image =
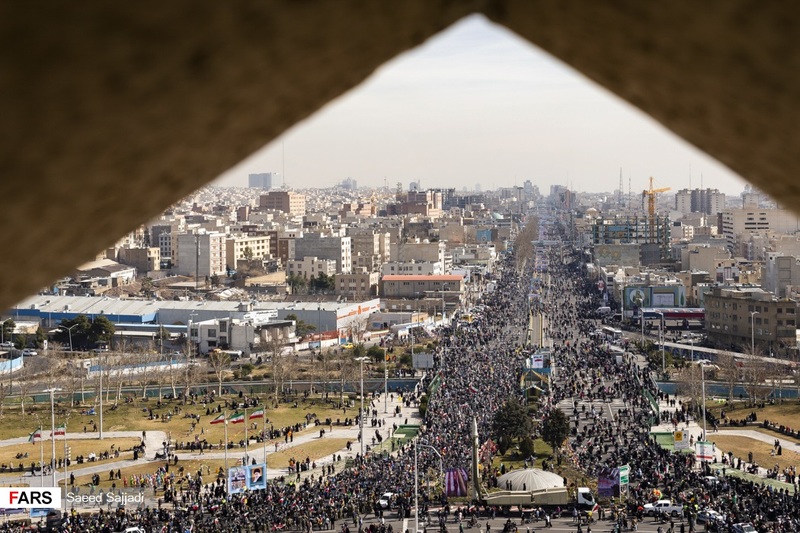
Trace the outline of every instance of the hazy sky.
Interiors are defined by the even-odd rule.
[[[502,27],[494,25],[478,15],[464,20],[419,47],[385,64],[360,86],[332,102],[257,153],[222,175],[217,185],[246,185],[249,172],[280,172],[285,163],[286,184],[295,188],[331,186],[350,176],[362,186],[373,186],[420,181],[423,187],[492,188],[522,184],[528,179],[545,191],[553,184],[571,185],[576,191],[609,192],[618,187],[621,166],[627,192],[629,176],[634,194],[647,187],[651,174],[659,187],[686,188],[699,186],[702,172],[704,185],[735,195],[742,191],[744,181],[724,166],[672,134],[655,121]]]

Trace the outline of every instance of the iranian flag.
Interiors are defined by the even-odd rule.
[[[249,419],[251,420],[261,418],[265,417],[264,416],[264,410],[265,409],[261,408],[249,414]]]
[[[220,414],[220,415],[211,421],[210,424],[217,424],[224,423],[225,421],[225,416],[224,414]]]
[[[63,424],[61,425],[56,427],[55,429],[54,436],[66,436],[66,426],[67,425]]]
[[[41,428],[42,427],[38,428],[33,432],[29,435],[29,441],[27,442],[34,442],[37,438],[41,440],[42,438]]]
[[[244,423],[245,419],[244,414],[242,413],[234,413],[228,420],[229,423],[233,424]]]

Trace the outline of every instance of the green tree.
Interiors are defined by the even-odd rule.
[[[2,340],[5,342],[13,342],[13,336],[14,330],[16,326],[15,322],[11,319],[8,319],[2,323]]]
[[[242,255],[244,259],[248,262],[252,261],[254,256],[254,254],[252,250],[249,246],[245,246],[245,247],[242,252]]]
[[[299,292],[307,286],[307,281],[301,276],[296,275],[292,274],[292,275],[287,276],[287,283],[291,289],[291,293],[295,294]]]
[[[91,324],[90,331],[90,342],[95,346],[99,343],[105,343],[110,344],[115,331],[115,325],[105,316],[100,315],[95,317]]]
[[[373,345],[367,350],[366,355],[374,360],[376,364],[380,362],[384,359],[385,355],[385,350],[376,345]]]
[[[35,342],[36,348],[40,349],[44,349],[44,343],[46,339],[46,336],[42,327],[39,326],[36,331]]]
[[[210,282],[212,287],[219,287],[220,285],[220,276],[216,274],[213,274],[210,278]]]
[[[333,276],[329,276],[323,272],[319,272],[317,277],[310,279],[310,288],[318,292],[332,291],[335,290],[335,279]]]
[[[296,314],[291,313],[286,316],[285,320],[291,320],[295,322],[296,335],[299,337],[302,337],[311,332],[316,330],[316,326],[299,319]]]
[[[514,439],[529,437],[533,433],[534,427],[532,419],[528,415],[526,409],[515,396],[511,396],[495,414],[492,425],[493,434],[498,443],[499,447],[510,448]]]
[[[569,433],[569,423],[565,414],[559,409],[555,409],[544,419],[541,431],[543,440],[552,446],[554,451],[558,449],[567,437]]]

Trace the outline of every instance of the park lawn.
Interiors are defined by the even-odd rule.
[[[219,469],[224,469],[224,459],[195,460],[191,460],[179,461],[177,466],[170,464],[169,469],[170,473],[175,472],[177,480],[179,476],[180,467],[184,469],[184,473],[191,473],[193,478],[201,469],[205,484],[216,478]],[[154,474],[161,466],[165,466],[163,461],[145,463],[121,469],[121,474],[125,479],[133,475]],[[116,483],[116,488],[123,488],[123,483],[122,479],[113,481],[108,479],[109,475],[107,471],[100,474],[100,484],[95,488],[102,488],[105,490],[111,488],[112,483]],[[91,479],[94,474],[85,474],[87,475],[76,476],[75,482],[76,486],[90,486]],[[237,460],[229,460],[229,467],[237,465]]]
[[[216,412],[206,415],[207,408],[202,405],[183,404],[178,400],[162,400],[159,408],[157,399],[150,398],[146,401],[137,398],[131,403],[120,402],[114,411],[108,403],[104,407],[104,431],[145,431],[152,430],[169,432],[174,441],[191,441],[197,435],[217,445],[223,438],[224,428],[223,424],[209,425],[210,420],[218,416]],[[283,403],[276,409],[271,408],[271,398],[261,394],[262,404],[267,401],[266,415],[270,424],[277,428],[305,422],[305,414],[315,413],[320,419],[354,417],[358,414],[356,408],[347,409],[345,415],[341,409],[334,409],[318,397],[304,400],[299,396],[297,409],[290,404]],[[26,415],[22,416],[18,406],[6,407],[4,415],[0,420],[0,440],[13,438],[26,437],[38,426],[49,427],[50,413],[49,405],[29,403],[26,407]],[[84,428],[92,432],[91,420],[99,424],[99,414],[85,414],[92,404],[74,407],[58,406],[57,413],[69,412],[69,416],[56,414],[56,426],[66,421],[69,432],[80,432]],[[243,438],[243,425],[229,425],[229,439],[234,440],[234,435],[242,433],[236,440]],[[162,422],[160,418],[148,420],[149,408],[157,415],[166,414],[173,409],[173,414],[167,422]],[[192,418],[186,418],[187,413],[200,415],[200,423],[191,431]],[[263,427],[263,419],[254,419],[258,429]],[[181,408],[180,414],[174,415],[175,406]],[[219,402],[207,406],[213,411]],[[225,399],[238,398],[238,394],[224,397]],[[234,413],[228,409],[228,416]]]
[[[340,451],[344,449],[349,439],[335,438],[326,437],[321,439],[317,439],[272,453],[268,454],[267,459],[269,469],[289,468],[289,460],[293,458],[297,461],[304,461],[307,457],[314,461]],[[256,454],[257,459],[261,454]]]
[[[717,449],[725,453],[732,451],[735,457],[740,457],[746,461],[748,453],[752,451],[754,460],[759,466],[767,468],[772,468],[777,464],[781,470],[786,467],[797,465],[800,460],[800,454],[792,450],[784,448],[782,456],[771,456],[770,454],[772,447],[769,443],[743,436],[725,435],[722,432],[709,434],[709,440],[716,444]]]
[[[77,465],[76,458],[82,454],[85,458],[91,451],[99,455],[103,452],[108,451],[111,457],[101,463],[106,464],[119,460],[132,459],[132,448],[140,443],[140,438],[105,438],[102,442],[95,439],[68,439],[67,444],[70,450],[73,468],[96,464],[87,462],[82,465]],[[38,439],[35,443],[29,443],[0,447],[0,464],[17,464],[22,462],[28,465],[33,462],[39,463],[43,449],[45,464],[49,463],[52,455],[52,445],[50,439],[45,439],[42,445]],[[56,438],[56,459],[62,459],[64,455],[64,438]],[[120,456],[117,460],[113,458],[113,449],[120,449]],[[28,457],[21,459],[14,458],[17,453],[27,453]]]
[[[744,402],[735,402],[733,409],[722,404],[707,406],[708,411],[719,417],[720,413],[723,408],[726,412],[726,416],[734,420],[743,419],[752,412],[756,413],[759,424],[765,420],[796,429],[800,429],[800,403],[794,402],[789,403],[788,399],[781,404],[767,405],[763,408],[748,408]],[[728,426],[720,425],[720,430]],[[774,433],[777,438],[778,433]]]

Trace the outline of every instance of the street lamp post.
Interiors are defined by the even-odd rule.
[[[364,461],[365,447],[365,435],[363,434],[364,424],[364,417],[365,413],[364,408],[364,387],[363,368],[363,364],[367,357],[361,356],[354,359],[360,363],[360,390],[361,404],[359,421],[361,460]]]
[[[660,315],[659,328],[659,343],[661,348],[662,360],[662,373],[666,371],[665,359],[664,342],[662,335],[662,331],[664,324],[664,317],[663,312],[657,312],[656,314]]]
[[[441,454],[432,446],[428,444],[418,444],[417,445],[423,448],[427,448],[434,452],[437,456],[439,460],[440,479],[443,483],[444,478],[443,471],[443,458]]]
[[[761,314],[757,311],[752,311],[751,313],[750,311],[751,321],[751,356],[755,355],[754,342],[754,334],[755,330],[754,325],[754,316],[757,314]]]
[[[70,347],[70,352],[74,351],[73,350],[73,344],[71,334],[72,327],[73,328],[80,325],[76,323],[71,326],[67,327],[62,325],[59,326],[59,328],[64,328],[68,330]]]
[[[56,477],[56,463],[55,440],[55,425],[54,402],[54,392],[59,392],[63,389],[57,388],[51,388],[44,391],[49,393],[50,397],[51,415],[51,430],[52,452],[51,462],[52,468],[52,486],[57,488]]]

